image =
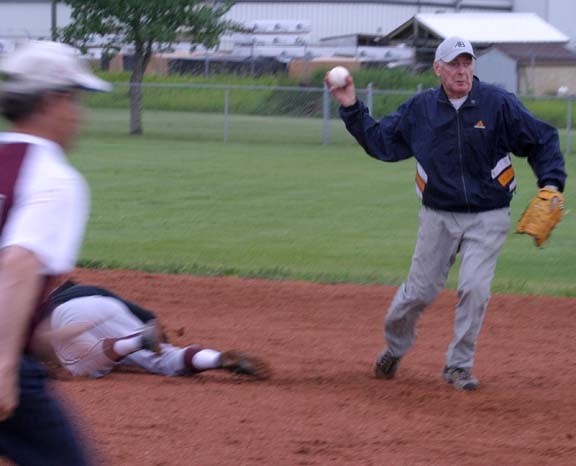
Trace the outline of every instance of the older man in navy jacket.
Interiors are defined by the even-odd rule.
[[[454,334],[446,355],[446,363],[442,374],[445,381],[460,390],[475,390],[479,382],[472,374],[476,344],[490,296],[490,290],[498,256],[510,228],[509,206],[516,184],[510,153],[527,158],[537,179],[538,186],[563,191],[566,175],[556,129],[534,117],[514,95],[500,88],[480,82],[474,75],[475,53],[469,41],[459,37],[450,37],[442,42],[436,50],[434,70],[441,83],[439,87],[418,94],[399,107],[395,112],[378,121],[371,117],[365,105],[357,99],[353,80],[349,76],[345,87],[334,87],[326,80],[333,96],[341,104],[340,115],[349,131],[370,156],[382,161],[393,162],[415,157],[416,161],[416,188],[422,202],[418,235],[408,277],[398,290],[389,309],[385,323],[386,346],[375,361],[374,372],[377,378],[392,379],[401,359],[414,344],[416,321],[442,289],[459,252],[461,256]]]

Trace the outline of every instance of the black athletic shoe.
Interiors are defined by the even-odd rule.
[[[472,391],[477,389],[479,384],[478,380],[472,375],[470,369],[461,368],[455,367],[445,367],[442,376],[445,381],[453,386],[457,390],[463,390]]]
[[[234,350],[229,350],[220,354],[220,362],[221,368],[234,374],[250,376],[260,380],[267,379],[271,376],[271,372],[267,364],[259,358]]]
[[[379,356],[374,365],[374,375],[376,378],[387,379],[392,379],[395,375],[397,371],[399,364],[401,358],[393,355],[388,349]]]

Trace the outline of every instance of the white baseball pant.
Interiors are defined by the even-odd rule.
[[[118,364],[136,366],[152,373],[170,376],[181,375],[184,371],[184,353],[186,349],[167,344],[162,344],[162,354],[158,355],[149,350],[139,350],[125,357],[118,362],[111,361],[104,353],[102,340],[110,338],[122,338],[138,332],[142,329],[143,323],[131,313],[124,303],[113,297],[97,296],[87,296],[72,299],[56,307],[51,315],[51,327],[53,331],[65,326],[96,323],[93,327],[83,333],[68,340],[54,342],[53,346],[56,354],[63,367],[74,375],[86,375],[94,378],[101,377],[107,374]]]

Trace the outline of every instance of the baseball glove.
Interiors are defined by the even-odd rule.
[[[557,190],[546,187],[540,189],[537,194],[531,201],[519,220],[517,227],[517,233],[526,234],[533,236],[536,246],[541,247],[548,238],[554,228],[561,220],[563,215],[564,199],[562,193]]]

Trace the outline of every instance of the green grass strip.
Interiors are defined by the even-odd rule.
[[[336,282],[399,284],[407,273],[416,235],[419,204],[414,188],[414,160],[388,165],[368,158],[335,121],[334,127],[343,143],[325,146],[314,143],[319,127],[313,122],[281,118],[245,119],[237,141],[225,143],[206,140],[196,134],[195,124],[202,126],[202,118],[159,114],[155,123],[167,125],[142,137],[122,136],[114,129],[122,117],[111,111],[94,110],[95,121],[73,155],[73,161],[85,175],[92,188],[93,205],[92,214],[80,263],[89,267],[134,269],[157,272],[220,275]],[[576,296],[576,215],[569,211],[543,250],[534,247],[529,237],[511,234],[501,254],[493,291]],[[514,224],[536,190],[536,182],[525,160],[514,158],[519,188],[513,203],[512,217]],[[569,182],[566,194],[568,210],[574,197],[574,189]],[[280,142],[267,142],[267,130],[281,137]],[[455,287],[457,272],[455,267],[449,278],[448,287]],[[572,157],[567,159],[569,172],[575,164]]]

